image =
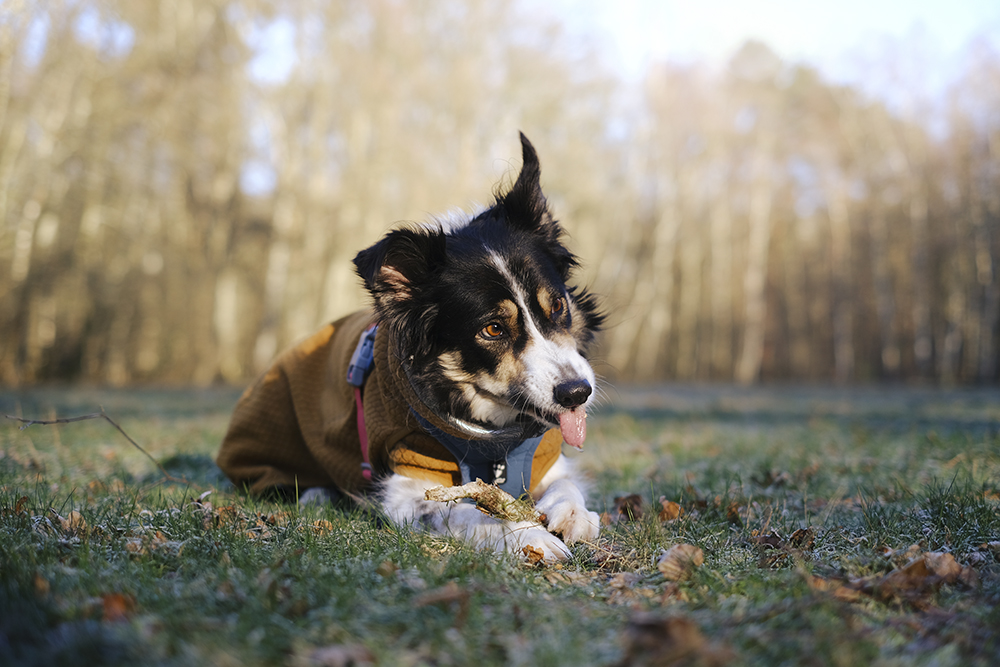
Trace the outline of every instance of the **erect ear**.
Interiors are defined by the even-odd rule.
[[[522,167],[517,179],[509,192],[497,197],[497,204],[507,224],[517,229],[529,232],[541,239],[544,245],[543,249],[553,261],[561,277],[565,281],[572,269],[578,265],[576,258],[561,242],[562,228],[553,218],[547,208],[547,203],[540,185],[540,167],[537,153],[525,135],[521,132],[520,137],[522,145]]]
[[[418,288],[429,281],[445,263],[445,234],[440,230],[399,229],[392,231],[376,244],[358,253],[354,260],[358,275],[364,280],[366,287],[375,298],[377,307],[412,297]]]
[[[509,192],[497,197],[497,203],[504,213],[507,222],[513,227],[527,231],[533,231],[552,221],[547,209],[546,201],[540,186],[540,166],[537,154],[531,143],[524,134],[520,133],[522,148],[522,167],[517,179]]]

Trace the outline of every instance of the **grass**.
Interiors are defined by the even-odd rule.
[[[570,562],[549,568],[472,550],[462,543],[391,526],[373,513],[350,508],[309,508],[248,498],[231,488],[211,461],[238,393],[227,390],[207,391],[50,389],[0,393],[0,412],[42,419],[104,410],[174,476],[185,476],[189,485],[167,483],[153,464],[103,420],[19,430],[16,422],[0,424],[0,664],[318,665],[600,665],[667,664],[993,665],[1000,662],[1000,393],[990,390],[960,391],[790,388],[654,387],[620,390],[613,403],[591,419],[586,453],[574,457],[592,478],[591,503],[609,522],[596,544],[575,545]],[[964,569],[961,580],[922,575],[895,589],[882,585],[923,552],[947,552]],[[702,548],[705,562],[684,581],[668,581],[655,564],[662,551],[681,542]],[[680,517],[662,521],[660,497],[680,504]],[[641,515],[629,521],[615,509],[629,496]]]

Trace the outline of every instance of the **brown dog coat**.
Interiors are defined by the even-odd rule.
[[[360,336],[374,318],[370,311],[359,311],[328,325],[278,357],[238,401],[217,458],[218,465],[233,482],[257,494],[280,485],[302,488],[333,485],[350,493],[362,492],[369,484],[362,475],[362,460],[353,387],[346,382],[347,368]],[[375,338],[374,367],[364,387],[363,401],[370,460],[377,477],[391,472],[448,486],[462,484],[460,467],[452,454],[419,426],[411,408],[444,432],[466,438],[428,409],[414,392],[390,346],[386,332],[380,329]],[[561,453],[562,436],[557,428],[546,433],[534,455],[531,476],[533,490]]]

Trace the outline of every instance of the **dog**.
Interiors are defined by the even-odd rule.
[[[523,555],[539,551],[547,562],[569,558],[568,543],[595,540],[599,531],[599,516],[586,508],[583,490],[571,464],[561,452],[562,442],[581,450],[586,436],[586,415],[595,398],[596,376],[586,356],[604,319],[594,295],[568,284],[578,261],[562,242],[563,229],[552,216],[540,186],[540,165],[535,149],[522,132],[522,168],[510,189],[497,194],[493,205],[470,214],[455,214],[423,225],[397,228],[355,256],[355,268],[372,298],[373,308],[335,322],[283,355],[240,399],[217,462],[233,481],[259,493],[267,487],[296,485],[303,503],[326,497],[333,491],[373,491],[387,517],[397,525],[412,525],[467,540],[477,547]],[[542,520],[513,522],[492,518],[471,504],[433,502],[424,497],[430,487],[470,482],[475,479],[497,484],[514,495],[530,495]]]

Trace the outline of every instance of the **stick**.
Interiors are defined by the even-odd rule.
[[[501,520],[512,521],[538,521],[539,515],[530,504],[516,499],[495,485],[489,485],[478,479],[473,482],[461,486],[449,487],[440,486],[429,489],[425,492],[425,499],[440,502],[447,502],[469,497],[475,501],[478,509]]]
[[[49,420],[40,420],[26,419],[5,414],[6,418],[22,422],[19,430],[23,430],[33,425],[51,425],[76,422],[95,419],[104,419],[117,429],[132,445],[152,461],[167,480],[186,485],[190,484],[184,477],[178,478],[171,475],[147,452],[123,430],[121,426],[110,417],[102,408],[101,412],[72,417]]]

